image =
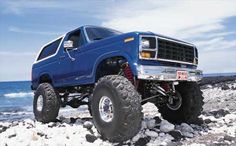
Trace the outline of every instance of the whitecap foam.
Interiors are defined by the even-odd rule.
[[[15,98],[22,97],[20,98],[24,97],[28,97],[31,96],[29,97],[33,96],[33,92],[20,92],[16,93],[12,93],[4,94],[5,97],[11,98]]]

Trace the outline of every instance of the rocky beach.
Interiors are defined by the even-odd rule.
[[[9,120],[6,118],[0,122],[0,146],[13,146],[17,145],[26,146],[70,146],[87,145],[85,146],[93,145],[106,146],[115,145],[119,146],[124,145],[144,146],[142,145],[153,146],[164,145],[171,146],[175,146],[179,145],[188,146],[232,146],[236,145],[236,77],[206,77],[200,83],[204,98],[204,105],[202,114],[194,124],[188,124],[184,123],[178,124],[172,124],[162,118],[157,109],[152,103],[146,103],[143,107],[143,111],[144,115],[142,123],[142,127],[138,134],[131,139],[122,143],[111,143],[108,141],[102,139],[93,124],[92,119],[88,111],[87,106],[82,106],[77,109],[61,109],[57,122],[45,124],[36,121],[31,113],[27,113],[15,111],[14,113],[0,113],[0,116],[7,117],[7,114],[14,114],[18,116],[18,118],[13,120]]]

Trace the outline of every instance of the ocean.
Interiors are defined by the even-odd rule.
[[[33,93],[31,89],[30,88],[31,82],[29,81],[18,81],[14,82],[0,82],[0,121],[7,120],[23,119],[28,117],[32,117],[33,114],[32,113]]]

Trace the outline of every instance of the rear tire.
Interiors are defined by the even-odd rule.
[[[203,99],[202,92],[198,84],[194,82],[180,82],[178,86],[176,86],[176,89],[180,94],[182,98],[182,103],[181,107],[177,110],[172,110],[165,105],[161,107],[158,107],[159,111],[164,119],[168,120],[169,122],[178,123],[184,122],[189,123],[193,123],[197,122],[198,118],[198,117],[201,113],[203,104]]]
[[[95,126],[100,134],[102,135],[102,138],[106,139],[112,142],[121,142],[129,139],[136,135],[139,131],[141,127],[142,113],[141,101],[141,97],[135,89],[131,82],[123,76],[114,75],[110,75],[101,78],[95,87],[91,101],[91,110]],[[111,112],[109,112],[110,116],[104,116],[103,111],[106,112],[108,111],[109,108]],[[109,103],[109,106],[106,107],[106,103]],[[101,103],[105,103],[104,105]]]
[[[36,120],[45,123],[52,122],[56,121],[56,117],[58,116],[59,108],[60,108],[60,104],[58,96],[53,87],[48,83],[43,83],[41,84],[40,84],[35,93],[34,97],[33,106],[33,110],[35,117]]]

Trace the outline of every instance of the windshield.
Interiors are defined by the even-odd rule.
[[[98,27],[87,27],[86,29],[85,27],[88,37],[88,39],[91,41],[99,40],[109,37],[121,34],[121,32],[114,30],[106,28]]]

